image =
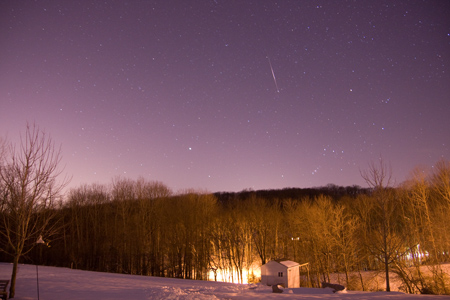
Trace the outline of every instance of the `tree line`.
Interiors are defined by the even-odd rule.
[[[163,183],[141,179],[115,178],[110,185],[88,184],[73,189],[63,197],[57,196],[61,186],[56,183],[58,152],[45,156],[51,144],[27,142],[20,148],[29,160],[8,159],[2,160],[0,175],[1,182],[0,231],[1,260],[7,261],[35,263],[99,271],[204,280],[215,279],[222,275],[235,282],[244,282],[245,273],[254,281],[251,271],[272,259],[287,259],[308,264],[308,273],[304,274],[307,286],[316,287],[323,281],[329,281],[332,273],[343,273],[344,283],[349,289],[368,290],[368,283],[361,273],[366,270],[378,270],[386,273],[386,290],[390,290],[389,273],[396,273],[402,281],[402,290],[411,293],[450,294],[449,277],[441,265],[449,260],[450,238],[450,163],[443,160],[437,163],[429,175],[415,170],[408,181],[394,187],[391,181],[389,168],[382,160],[371,164],[361,174],[370,188],[328,186],[315,189],[287,189],[276,191],[243,191],[239,193],[210,193],[198,191],[186,191],[176,194]],[[47,140],[36,130],[29,128],[27,137],[32,141]],[[50,247],[44,249],[35,243],[40,235]],[[44,167],[46,161],[49,165],[51,172]],[[37,180],[44,177],[49,180]]]

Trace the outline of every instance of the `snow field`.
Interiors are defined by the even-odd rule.
[[[40,300],[122,300],[126,299],[137,300],[169,299],[178,300],[191,300],[240,299],[244,300],[257,299],[314,299],[335,300],[339,299],[354,300],[377,300],[386,299],[390,300],[431,299],[450,299],[450,296],[416,295],[411,295],[398,292],[372,292],[344,291],[340,293],[335,293],[329,288],[324,289],[308,288],[284,289],[283,294],[274,294],[271,287],[259,285],[244,285],[228,283],[189,280],[108,273],[95,272],[43,266],[38,266]],[[19,265],[15,300],[33,300],[37,299],[36,265]],[[12,264],[6,263],[0,263],[0,279],[10,279]]]

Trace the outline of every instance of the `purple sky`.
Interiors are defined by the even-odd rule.
[[[403,182],[415,166],[430,167],[439,160],[450,158],[450,1],[183,1],[56,1],[2,1],[0,5],[0,136],[15,142],[28,122],[37,124],[62,146],[63,164],[68,175],[73,176],[70,186],[75,187],[83,183],[108,183],[117,176],[161,181],[174,190],[190,188],[218,191],[322,186],[331,183],[342,185],[365,185],[359,171],[381,156],[391,164],[396,182]]]

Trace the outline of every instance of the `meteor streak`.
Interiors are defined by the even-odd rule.
[[[267,56],[268,62],[269,60],[269,65],[271,70],[275,85],[278,93],[279,93],[279,90],[276,79],[274,72],[269,56]]]

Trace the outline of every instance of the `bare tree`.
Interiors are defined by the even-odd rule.
[[[58,167],[61,160],[60,149],[55,147],[50,137],[48,136],[35,125],[27,125],[25,136],[21,138],[21,142],[18,148],[11,144],[7,148],[5,160],[0,166],[0,179],[2,191],[1,205],[2,211],[0,218],[1,236],[6,242],[6,246],[1,249],[13,257],[13,266],[10,289],[10,297],[14,298],[18,262],[21,256],[31,251],[36,241],[40,235],[47,236],[55,229],[55,224],[52,222],[55,216],[54,205],[58,199],[61,191],[67,183],[66,179],[61,185],[56,182],[62,171]]]
[[[450,207],[450,161],[442,160],[436,163],[433,174],[431,179],[436,191],[439,195],[444,201],[447,206]]]
[[[261,265],[265,264],[268,260],[276,258],[278,253],[276,253],[277,231],[277,222],[281,215],[280,210],[277,205],[269,204],[267,200],[261,198],[251,197],[243,208],[243,210],[247,212],[248,223],[251,230],[253,243],[256,251],[261,260]]]
[[[379,259],[384,265],[386,281],[386,291],[390,291],[389,270],[391,263],[395,262],[397,256],[401,254],[403,241],[399,234],[398,227],[401,219],[396,214],[397,206],[395,202],[395,192],[392,187],[392,172],[391,168],[387,166],[380,157],[378,164],[372,162],[367,170],[361,171],[361,175],[366,182],[372,189],[372,193],[373,205],[368,224],[366,224],[367,229],[370,233],[368,242],[369,248],[373,255]]]
[[[337,253],[336,262],[340,265],[340,269],[343,269],[345,275],[347,288],[349,287],[350,281],[350,270],[357,265],[358,261],[357,259],[359,255],[358,250],[356,237],[357,233],[357,219],[349,214],[348,210],[343,204],[336,204],[331,212],[332,216],[331,221],[331,230],[332,244],[335,250],[333,252]]]

